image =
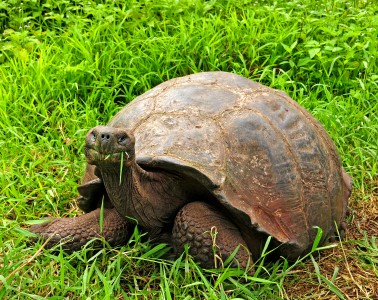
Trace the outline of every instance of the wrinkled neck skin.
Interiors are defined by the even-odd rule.
[[[172,223],[177,211],[187,202],[184,191],[179,187],[183,186],[180,183],[181,179],[177,176],[158,171],[150,172],[143,170],[134,160],[129,167],[124,167],[121,175],[119,166],[105,167],[97,167],[101,173],[102,178],[108,195],[112,203],[118,212],[123,216],[134,221],[149,233],[151,237],[158,236],[161,232],[166,224]]]

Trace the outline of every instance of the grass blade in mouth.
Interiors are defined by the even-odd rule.
[[[121,154],[121,158],[120,169],[119,184],[120,185],[121,185],[122,179],[122,174],[124,162],[124,152],[119,153]],[[127,155],[127,152],[126,153]]]
[[[100,211],[100,218],[99,222],[100,230],[100,234],[102,234],[103,230],[104,213],[104,197],[102,197],[102,199]]]

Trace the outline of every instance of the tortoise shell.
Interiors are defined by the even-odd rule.
[[[189,176],[199,184],[206,188],[227,211],[242,231],[248,243],[248,236],[254,233],[273,236],[276,242],[286,244],[281,249],[281,254],[289,257],[295,257],[307,251],[316,237],[317,230],[314,225],[323,229],[323,241],[335,233],[335,225],[340,225],[345,215],[347,200],[349,193],[349,177],[343,170],[335,145],[321,124],[285,93],[265,86],[234,74],[222,72],[206,72],[173,79],[159,85],[129,103],[110,121],[109,126],[126,128],[135,135],[136,143],[135,148],[137,164],[146,169],[159,168]]]

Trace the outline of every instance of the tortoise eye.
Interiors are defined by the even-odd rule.
[[[97,136],[97,135],[93,130],[91,134],[91,138],[94,142],[96,140]]]
[[[127,138],[127,136],[126,135],[122,135],[118,137],[118,143],[120,144],[124,144],[126,142]]]

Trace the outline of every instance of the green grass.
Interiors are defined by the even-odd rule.
[[[210,271],[202,270],[186,255],[175,261],[162,260],[163,248],[152,246],[140,240],[140,233],[136,232],[128,245],[120,249],[106,248],[91,257],[90,245],[82,251],[68,255],[61,252],[38,251],[39,245],[27,245],[26,222],[48,216],[74,216],[77,212],[74,199],[77,195],[76,188],[84,169],[83,143],[86,132],[93,126],[106,123],[126,103],[147,90],[168,79],[200,71],[219,70],[233,72],[285,91],[320,120],[335,141],[347,171],[354,177],[356,202],[365,203],[377,200],[378,122],[378,74],[377,51],[378,6],[375,1],[298,1],[219,1],[175,0],[145,1],[7,0],[0,2],[0,214],[0,298],[10,299],[81,298],[103,299],[126,298],[196,298],[225,299],[236,298],[263,299],[288,298],[287,283],[299,281],[292,269],[307,263],[302,261],[293,266],[282,260],[274,264],[261,263],[255,276],[251,277],[238,270]],[[345,246],[354,249],[352,255],[359,263],[357,270],[365,269],[376,276],[378,267],[376,234],[370,232],[356,240],[348,240]],[[307,277],[313,276],[328,292],[341,298],[351,296],[343,292],[344,285],[338,281],[338,269],[334,267],[331,276],[325,277],[314,256],[310,263],[315,269]],[[348,222],[354,222],[352,213]]]

